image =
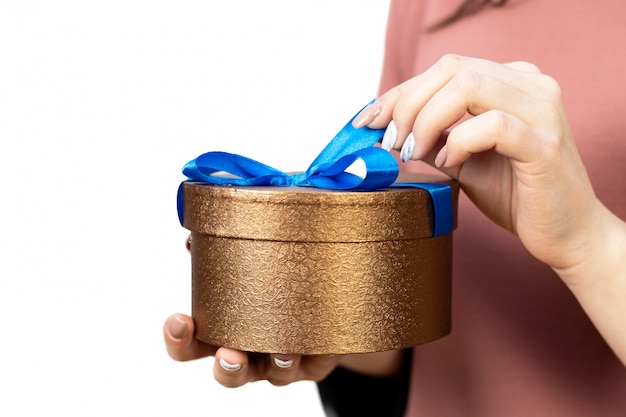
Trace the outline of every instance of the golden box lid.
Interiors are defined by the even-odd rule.
[[[433,207],[429,192],[423,189],[411,187],[391,187],[373,191],[338,191],[312,187],[230,186],[220,186],[197,182],[185,182],[183,186],[185,216],[183,226],[189,230],[207,235],[246,239],[281,241],[320,242],[360,242],[415,239],[433,237]],[[429,183],[445,183],[451,186],[455,205],[459,189],[457,181],[441,176],[401,173],[397,182]],[[454,222],[456,227],[456,209],[453,208]]]

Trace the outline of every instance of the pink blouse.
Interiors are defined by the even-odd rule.
[[[454,232],[453,299],[453,328],[451,334],[440,340],[416,347],[407,415],[436,417],[589,416],[626,416],[626,369],[606,345],[569,291],[552,270],[529,255],[516,237],[488,221],[465,197],[461,195],[458,229]],[[585,0],[512,0],[502,8],[487,7],[479,13],[433,33],[426,33],[424,29],[450,14],[461,0],[391,0],[384,68],[380,88],[381,92],[425,70],[445,53],[454,53],[505,62],[523,60],[532,62],[560,83],[566,107],[579,149],[599,198],[620,217],[626,218],[626,81],[626,1],[596,2]],[[412,170],[423,169],[422,162],[410,162],[404,166]]]

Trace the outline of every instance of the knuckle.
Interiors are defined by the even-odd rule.
[[[188,356],[177,352],[169,352],[170,357],[174,360],[180,362],[185,362],[189,360]]]
[[[541,128],[543,141],[543,145],[548,152],[559,153],[562,139],[562,116],[559,108],[551,103],[550,103],[542,109],[544,120],[543,128]]]
[[[542,166],[546,167],[555,163],[553,162],[559,160],[563,151],[562,146],[561,136],[557,133],[553,131],[548,132],[540,132],[539,139],[539,146],[536,151],[537,153],[535,159],[542,162]]]
[[[240,387],[246,384],[251,381],[250,375],[247,372],[231,374],[221,370],[214,369],[214,378],[216,382],[225,387],[230,388],[235,388]]]
[[[454,77],[451,81],[452,86],[453,85],[454,89],[468,93],[479,91],[483,88],[484,81],[481,75],[473,71],[467,70],[460,70]]]
[[[542,96],[555,102],[560,102],[562,99],[562,91],[559,83],[553,77],[544,74],[540,74],[539,77],[541,77],[540,82]]]
[[[398,115],[396,114],[401,114],[405,112],[409,107],[408,99],[406,89],[398,87],[394,87],[397,99],[395,108],[394,109],[394,121]]]
[[[271,385],[279,387],[288,385],[293,382],[291,381],[286,379],[270,378],[272,379],[268,379],[268,381]]]
[[[395,106],[392,113],[392,120],[394,121],[401,131],[408,128],[408,126],[412,124],[411,120],[413,112],[412,110],[414,106],[411,97],[411,92],[405,89],[397,87],[397,98]]]
[[[457,54],[445,54],[435,63],[436,67],[441,70],[448,73],[457,73],[462,66],[464,61],[463,57]]]
[[[216,378],[217,382],[224,387],[229,388],[237,388],[242,386],[246,384],[239,381],[240,380],[236,380],[229,378]]]
[[[531,73],[540,74],[541,74],[541,71],[539,67],[533,63],[526,61],[519,61],[515,63],[516,68],[519,70]]]
[[[285,386],[297,381],[296,377],[297,373],[281,371],[273,373],[266,375],[266,378],[269,383],[275,386]]]
[[[508,114],[502,111],[498,110],[492,110],[488,112],[489,119],[490,117],[490,122],[493,127],[495,131],[505,134],[512,129],[512,122]]]
[[[550,129],[559,129],[563,124],[563,117],[562,108],[559,103],[561,101],[544,100],[543,105],[541,110],[541,114],[543,119],[543,125]]]
[[[171,359],[172,359],[178,362],[184,362],[185,360],[185,358],[176,352],[169,349],[168,348],[168,353]]]
[[[526,71],[534,73],[541,74],[541,69],[536,65],[530,62],[524,61],[522,63]]]
[[[491,137],[498,138],[514,138],[518,136],[519,120],[515,117],[504,111],[496,109],[492,109],[484,113],[481,117],[484,117],[483,122],[486,134]]]

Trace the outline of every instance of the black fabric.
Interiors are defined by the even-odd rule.
[[[403,417],[406,409],[411,365],[411,350],[407,349],[405,353],[401,373],[388,377],[376,377],[363,375],[349,371],[341,367],[337,367],[328,377],[316,384],[327,417]]]

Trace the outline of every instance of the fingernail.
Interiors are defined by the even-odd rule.
[[[168,328],[169,332],[172,337],[176,339],[183,339],[187,334],[188,329],[187,324],[184,320],[177,316],[175,316],[169,321]]]
[[[373,103],[369,105],[358,114],[355,118],[352,123],[353,127],[360,128],[369,124],[381,113],[382,109],[382,101],[377,100]]]
[[[443,166],[445,164],[447,157],[447,147],[443,146],[438,153],[435,159],[435,166],[439,168]]]
[[[236,363],[232,364],[226,361],[222,358],[220,358],[219,361],[220,366],[225,370],[231,372],[237,371],[237,370],[241,369],[241,364]]]
[[[278,357],[274,357],[273,360],[275,365],[280,368],[285,369],[286,369],[290,368],[293,364],[293,359],[282,359]]]
[[[383,136],[382,142],[381,146],[384,150],[389,151],[394,148],[397,137],[397,128],[395,123],[392,119],[388,125]]]
[[[406,162],[410,160],[413,154],[415,146],[415,140],[413,134],[414,133],[410,133],[407,138],[401,149],[400,155],[403,162]]]

